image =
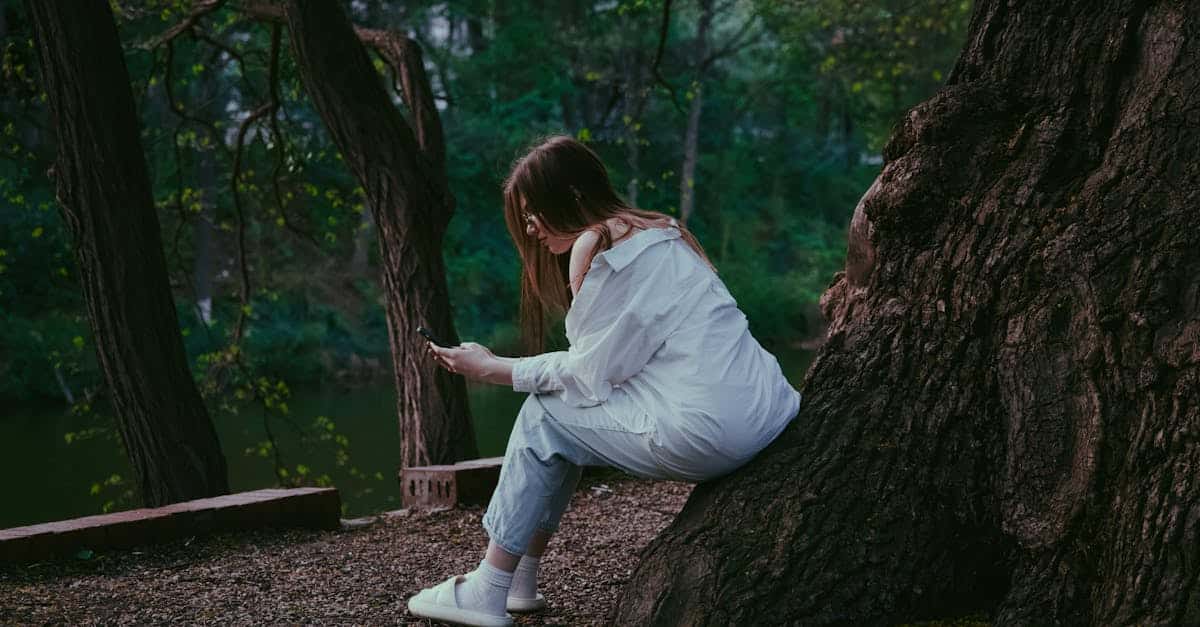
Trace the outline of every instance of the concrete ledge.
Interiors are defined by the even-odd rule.
[[[401,491],[401,501],[404,508],[417,508],[421,509],[486,504],[497,486],[503,456],[462,461],[454,464],[404,468],[399,471],[397,476]],[[583,476],[591,476],[610,470],[604,466],[583,466]]]
[[[404,468],[399,471],[398,478],[400,484],[403,507],[432,508],[486,503],[497,485],[502,459],[497,457],[463,461],[455,464]]]
[[[267,527],[300,527],[331,530],[340,528],[341,502],[336,488],[296,488],[292,489],[266,489],[177,503],[159,508],[148,508],[0,530],[0,562],[24,562],[74,554],[81,549],[125,548],[138,545],[158,543],[211,532],[253,529]]]

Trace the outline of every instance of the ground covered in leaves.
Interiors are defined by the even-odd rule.
[[[482,508],[428,512],[395,511],[363,526],[334,532],[264,531],[214,535],[134,550],[101,552],[86,560],[76,559],[16,566],[0,566],[0,624],[102,624],[209,623],[422,624],[406,612],[407,599],[417,591],[474,568],[480,559],[487,539],[480,525]],[[550,605],[541,613],[515,617],[522,625],[586,625],[603,623],[644,546],[680,511],[692,487],[688,484],[642,481],[613,473],[586,477],[543,560],[540,586]]]

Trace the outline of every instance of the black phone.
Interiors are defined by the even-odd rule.
[[[444,342],[432,334],[429,330],[422,326],[418,326],[417,332],[436,345],[440,347],[447,348],[455,347],[454,345]]]

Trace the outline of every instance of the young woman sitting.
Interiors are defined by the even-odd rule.
[[[566,310],[565,329],[570,349],[520,358],[497,357],[483,345],[467,342],[455,348],[428,347],[441,366],[471,379],[507,386],[529,394],[513,427],[496,490],[481,522],[491,539],[478,569],[417,593],[407,605],[413,615],[460,624],[498,626],[513,624],[508,612],[533,611],[546,605],[536,586],[537,564],[567,507],[584,465],[609,465],[640,477],[699,482],[725,474],[743,465],[776,438],[798,412],[801,396],[785,379],[777,360],[750,335],[747,321],[692,234],[668,215],[631,207],[614,191],[605,168],[593,150],[569,137],[558,136],[537,145],[515,165],[504,186],[505,219],[522,261],[522,322],[526,340],[540,353],[547,310]]]

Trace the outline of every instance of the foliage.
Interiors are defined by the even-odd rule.
[[[636,193],[638,206],[677,214],[687,106],[703,92],[692,227],[751,323],[752,333],[767,343],[795,342],[815,330],[808,313],[843,260],[846,224],[858,199],[879,169],[879,149],[902,112],[937,89],[951,68],[971,6],[963,1],[838,0],[717,2],[709,37],[710,60],[693,58],[700,7],[693,1],[674,2],[660,53],[663,0],[568,0],[557,3],[454,0],[395,3],[359,0],[342,2],[356,23],[374,28],[400,28],[421,43],[445,128],[449,183],[458,203],[443,246],[459,336],[489,344],[500,353],[515,351],[519,267],[502,218],[499,188],[511,162],[542,134],[567,133],[589,142],[605,159],[620,190]],[[348,450],[322,425],[288,425],[286,388],[308,382],[353,381],[391,366],[370,211],[300,85],[283,28],[276,118],[242,125],[269,97],[271,25],[248,18],[229,2],[165,44],[154,41],[192,11],[188,0],[113,1],[132,84],[141,117],[142,136],[182,333],[199,384],[212,408],[261,417],[264,423],[298,428],[337,450]],[[0,376],[0,400],[103,396],[68,233],[56,208],[48,171],[54,150],[29,27],[18,0],[0,0],[4,38],[0,88]],[[280,482],[315,481],[322,471],[288,460],[270,442],[248,453],[273,457]],[[373,56],[382,81],[391,88],[391,70]],[[206,292],[214,304],[208,321],[201,310]],[[245,315],[245,331],[237,336],[238,317]]]

